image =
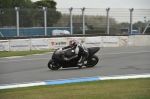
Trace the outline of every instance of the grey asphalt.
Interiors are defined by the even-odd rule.
[[[101,50],[97,53],[96,54],[99,58],[99,62],[95,67],[89,68],[84,67],[80,69],[78,68],[62,68],[58,70],[53,71],[48,69],[47,64],[51,57],[52,53],[46,53],[42,55],[30,55],[22,57],[16,58],[0,58],[0,85],[4,84],[21,83],[27,82],[42,81],[52,80],[61,79],[67,79],[74,78],[87,77],[104,76],[117,75],[136,74],[150,73],[150,45],[149,47],[143,46],[145,47],[129,47],[109,48],[101,48]]]

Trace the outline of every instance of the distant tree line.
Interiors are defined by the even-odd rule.
[[[44,26],[44,13],[42,8],[45,7],[47,7],[47,26],[50,27],[54,25],[54,24],[58,22],[58,21],[61,17],[61,13],[57,11],[56,10],[56,5],[57,3],[53,0],[42,0],[35,2],[30,1],[32,0],[0,0],[0,27],[11,26],[16,26],[16,14],[15,7],[19,7],[19,17],[20,27],[35,27],[33,26],[39,27]]]
[[[106,16],[98,15],[85,15],[85,24],[86,22],[88,26],[91,30],[95,29],[99,29],[106,28],[107,24],[106,26]],[[112,28],[128,28],[130,27],[130,23],[128,22],[122,22],[118,23],[115,18],[111,18],[110,16],[109,21],[109,27]],[[67,26],[68,24],[69,22],[70,24],[70,15],[68,14],[62,14],[62,16],[59,20],[54,26],[58,27],[61,26]],[[82,23],[82,15],[73,15],[72,18],[73,23]],[[144,28],[145,26],[145,22],[139,21],[134,23],[133,24],[133,28],[137,28],[139,27]]]

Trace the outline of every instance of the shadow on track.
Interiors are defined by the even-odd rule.
[[[72,67],[68,68],[70,67],[66,68],[61,68],[57,70],[50,70],[49,68],[49,71],[56,71],[54,72],[58,71],[62,71],[73,70],[84,70],[82,69],[86,70],[84,69],[90,69],[98,67],[99,66],[93,67],[85,67],[85,66],[81,68],[76,67]]]

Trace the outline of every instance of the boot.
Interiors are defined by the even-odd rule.
[[[77,64],[77,65],[80,69],[84,64],[85,57],[81,57],[81,58]]]

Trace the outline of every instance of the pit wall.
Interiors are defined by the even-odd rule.
[[[69,37],[51,38],[42,38],[34,39],[36,38],[28,39],[16,39],[4,40],[0,40],[0,51],[22,51],[39,50],[45,50],[61,48],[62,47],[67,46],[69,45],[69,41],[74,38],[75,39],[76,39],[80,42],[82,42],[83,41],[85,46],[88,47],[120,47],[137,46],[150,46],[150,35],[132,35],[130,36],[104,36],[86,37]]]

